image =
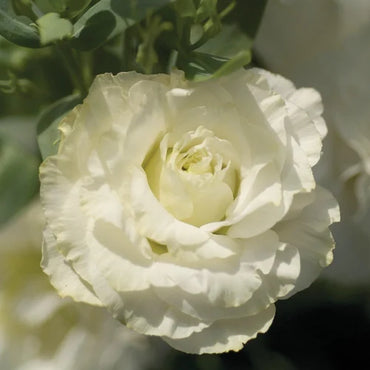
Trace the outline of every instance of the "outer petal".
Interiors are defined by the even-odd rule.
[[[307,88],[296,89],[293,83],[283,77],[261,69],[256,69],[261,74],[265,76],[272,90],[283,96],[286,100],[288,111],[287,112],[297,139],[308,157],[311,165],[316,164],[319,159],[322,146],[321,142],[327,131],[325,123],[321,116],[323,111],[321,96],[316,90]]]
[[[152,288],[146,291],[121,293],[121,298],[124,305],[123,309],[115,312],[117,318],[127,325],[131,329],[143,334],[170,337],[176,339],[185,338],[209,326],[210,322],[205,320],[200,320],[183,313],[175,307],[169,305],[158,298]]]
[[[43,204],[46,209],[46,214],[50,221],[48,227],[54,235],[58,235],[57,245],[53,250],[53,258],[57,258],[54,252],[60,252],[63,256],[64,261],[72,267],[74,272],[83,280],[89,283],[96,293],[96,286],[104,286],[109,279],[119,289],[144,289],[147,285],[142,267],[148,264],[145,254],[145,247],[135,233],[133,237],[128,220],[122,226],[122,209],[117,197],[106,184],[95,189],[87,189],[81,180],[73,184],[60,172],[54,158],[50,158],[41,169],[41,178],[46,177],[41,189],[43,197]],[[106,237],[102,239],[101,234],[108,222],[112,227],[105,232]],[[126,234],[120,233],[114,229],[121,226],[126,230]],[[123,271],[131,270],[131,274],[126,275],[126,279],[121,279]],[[112,235],[119,236],[116,240],[111,239]],[[77,295],[73,299],[80,300],[83,299]],[[75,293],[79,294],[79,290],[75,290],[69,294]],[[135,249],[130,247],[135,241]],[[54,192],[48,192],[51,186]],[[103,239],[105,245],[100,244]],[[116,244],[122,243],[119,248]],[[49,248],[49,243],[44,245]],[[54,247],[52,242],[50,246]]]
[[[221,320],[214,323],[208,328],[203,330],[199,333],[194,334],[188,338],[180,340],[175,340],[164,337],[163,339],[173,347],[184,352],[200,354],[207,353],[218,353],[232,351],[239,351],[246,342],[256,337],[258,333],[263,333],[267,331],[271,324],[275,313],[275,307],[272,305],[265,310],[253,316],[239,319]]]
[[[153,284],[156,288],[156,294],[170,305],[176,307],[184,313],[203,320],[218,320],[224,318],[237,318],[252,315],[264,309],[275,300],[276,294],[270,297],[270,293],[263,286],[264,274],[269,274],[274,265],[275,257],[280,245],[277,235],[270,231],[262,235],[239,243],[241,251],[240,262],[233,258],[226,260],[212,260],[208,265],[202,264],[202,270],[198,270],[196,264],[188,268],[175,266],[169,269],[164,265],[159,265],[157,270],[153,270]],[[236,263],[239,267],[232,268]],[[160,270],[165,272],[160,274]]]
[[[102,304],[94,292],[89,283],[80,278],[73,269],[72,266],[65,261],[63,256],[57,249],[57,243],[55,237],[47,227],[44,232],[43,255],[41,265],[44,271],[49,277],[52,284],[57,290],[62,297],[71,296],[76,300],[98,306],[102,306]]]
[[[274,228],[279,235],[281,240],[296,248],[299,253],[301,264],[301,270],[297,280],[295,288],[289,295],[290,296],[310,285],[316,279],[322,268],[327,266],[332,262],[333,256],[332,251],[334,247],[334,242],[328,226],[335,222],[339,222],[339,208],[337,203],[331,194],[323,188],[319,187],[314,192],[315,197],[312,203],[306,206],[296,218],[283,221]]]
[[[172,303],[176,301],[181,305],[181,300],[177,297],[171,297],[171,292],[170,288],[177,292],[181,298],[182,293],[193,296],[194,305],[198,307],[198,311],[205,313],[207,308],[211,310],[213,306],[221,309],[238,306],[250,299],[254,292],[261,284],[261,278],[253,265],[247,264],[235,265],[237,261],[229,260],[213,262],[214,268],[210,266],[199,268],[184,267],[182,266],[163,263],[157,263],[153,271],[152,282],[156,287],[165,289],[159,289],[159,294]]]

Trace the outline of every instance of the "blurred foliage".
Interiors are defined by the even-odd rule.
[[[40,38],[36,28],[33,25],[33,20],[27,16],[29,15],[25,14],[20,15],[16,14],[13,4],[11,0],[0,0],[0,34],[13,43],[18,45],[30,47],[40,47]]]
[[[21,146],[3,134],[0,137],[0,221],[0,225],[4,223],[11,217],[15,215],[38,191],[38,169],[39,163],[38,158],[30,153]]]
[[[30,49],[13,45],[4,39],[0,39],[0,110],[0,116],[29,114],[34,115],[38,113],[42,107],[68,94],[71,90],[72,86],[65,68],[56,54],[51,48],[37,49]],[[1,87],[9,83],[10,80],[14,91],[3,91]],[[25,83],[21,81],[28,81],[28,85],[25,90],[18,87]],[[12,92],[13,94],[5,94],[5,92]]]

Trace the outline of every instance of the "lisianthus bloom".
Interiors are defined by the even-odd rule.
[[[79,305],[71,300],[60,298],[52,288],[40,267],[43,220],[40,204],[36,200],[21,213],[0,229],[0,369],[8,370],[92,370],[111,370],[119,368],[130,370],[145,369],[149,362],[159,358],[147,337],[138,334],[127,329],[111,318],[105,310],[90,306]]]
[[[328,192],[316,185],[311,169],[320,157],[322,139],[326,132],[320,96],[312,89],[295,89],[292,83],[281,77],[259,69],[240,70],[222,78],[199,82],[187,82],[180,71],[168,75],[142,75],[134,72],[98,75],[85,101],[65,117],[60,124],[61,138],[58,153],[46,159],[41,168],[41,194],[47,225],[44,233],[43,268],[60,294],[84,302],[105,307],[119,320],[140,333],[158,336],[177,349],[192,353],[214,353],[241,349],[244,343],[269,328],[275,313],[274,302],[308,286],[332,259],[333,242],[328,226],[339,218],[337,203]]]

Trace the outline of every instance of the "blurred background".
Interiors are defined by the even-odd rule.
[[[31,199],[38,191],[37,168],[41,160],[37,145],[36,132],[41,109],[70,94],[73,89],[60,57],[51,48],[33,49],[17,47],[0,37],[0,205],[0,354],[0,369],[5,370],[119,370],[242,370],[333,370],[366,368],[368,361],[367,348],[370,342],[370,0],[269,0],[265,9],[253,47],[253,64],[289,78],[299,87],[313,87],[321,93],[325,108],[324,117],[328,126],[328,135],[324,142],[322,161],[315,167],[317,182],[332,190],[340,204],[343,221],[332,228],[336,242],[334,261],[311,287],[288,300],[277,302],[277,314],[269,331],[250,342],[238,353],[196,356],[180,353],[158,340],[140,336],[119,325],[99,309],[78,305],[57,296],[39,268],[42,218],[37,198],[24,208],[25,199]],[[106,70],[116,73],[122,69],[113,42],[79,57],[87,59],[91,77]],[[13,215],[6,211],[12,203]]]

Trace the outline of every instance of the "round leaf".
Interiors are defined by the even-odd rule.
[[[54,42],[67,38],[71,36],[73,27],[70,21],[66,19],[61,18],[58,13],[48,13],[43,16],[36,21],[39,27],[40,39],[42,45],[47,45]]]
[[[24,16],[19,16],[15,14],[11,4],[11,0],[0,0],[0,34],[9,41],[18,45],[28,47],[40,47],[40,38],[36,28],[31,24],[33,24],[32,20]]]

